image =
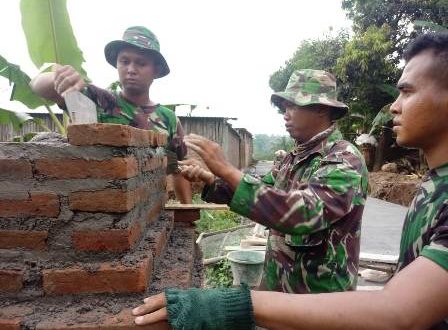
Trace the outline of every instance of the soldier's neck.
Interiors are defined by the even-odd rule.
[[[156,104],[150,100],[149,96],[149,92],[145,93],[141,93],[135,94],[124,91],[123,90],[121,94],[123,98],[137,106],[152,106]]]

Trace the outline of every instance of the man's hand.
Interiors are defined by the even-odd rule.
[[[219,144],[215,142],[209,140],[199,135],[194,134],[190,134],[185,137],[185,141],[186,145],[198,154],[202,159],[212,173],[220,177],[223,177],[230,167],[233,167],[226,159],[223,151]]]
[[[135,319],[135,323],[138,325],[146,325],[168,320],[168,315],[166,307],[167,304],[165,294],[161,292],[160,294],[144,299],[144,304],[137,307],[132,310],[132,315],[137,316]]]
[[[227,182],[232,189],[236,189],[244,174],[227,161],[222,150],[220,145],[218,143],[208,140],[202,136],[194,134],[190,134],[184,137],[185,144],[199,155],[212,173]]]
[[[197,153],[202,159],[212,173],[227,182],[232,189],[236,189],[244,174],[226,160],[224,153],[220,145],[199,135],[194,134],[190,134],[185,136],[184,140],[187,146]]]
[[[215,181],[215,176],[211,172],[207,170],[202,167],[200,162],[194,159],[187,159],[189,160],[180,161],[178,162],[181,170],[181,174],[188,180],[192,182],[199,182],[201,181],[207,184],[211,184]]]
[[[57,93],[63,97],[70,91],[80,91],[87,85],[81,76],[72,66],[68,65],[61,66],[60,64],[55,67],[54,88]]]

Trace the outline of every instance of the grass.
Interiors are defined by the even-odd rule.
[[[217,210],[213,211],[201,210],[201,214],[200,219],[195,222],[196,230],[198,233],[222,230],[232,228],[240,225],[242,218],[241,216],[231,211],[223,210]],[[205,270],[206,286],[210,288],[221,287],[232,287],[233,279],[229,261],[227,260],[222,260],[217,263],[212,265],[206,266]],[[199,194],[193,195],[193,203],[203,203]]]
[[[241,224],[241,216],[231,211],[225,210],[217,210],[213,211],[201,210],[201,214],[200,219],[195,222],[197,233],[215,231],[232,228],[237,226]],[[204,203],[201,199],[199,194],[193,195],[193,203]]]
[[[217,263],[213,265],[207,266],[205,271],[206,283],[206,287],[212,288],[225,287],[232,287],[233,280],[231,268],[229,260],[222,260]]]

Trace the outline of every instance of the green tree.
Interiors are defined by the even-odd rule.
[[[426,26],[416,26],[412,24],[419,20],[432,22],[442,26],[448,26],[448,0],[342,0],[342,8],[347,12],[347,17],[353,21],[353,30],[357,33],[363,33],[372,26],[381,27],[386,24],[390,29],[390,35],[392,42],[392,55],[395,61],[399,60],[405,46],[416,34],[429,28]]]
[[[294,141],[288,136],[282,136],[262,134],[255,134],[253,142],[254,152],[253,151],[254,159],[259,160],[272,160],[274,156],[275,151],[282,149],[283,150],[290,151],[294,145]]]
[[[367,131],[369,124],[375,116],[378,111],[386,104],[392,102],[395,96],[395,90],[394,85],[398,78],[398,69],[390,55],[393,50],[393,45],[389,38],[390,32],[389,28],[385,25],[380,28],[373,26],[369,27],[365,32],[356,34],[346,45],[342,56],[338,58],[335,68],[335,72],[341,82],[340,87],[340,92],[342,99],[350,106],[349,116],[341,123],[345,131]]]
[[[333,72],[333,70],[338,58],[342,55],[345,45],[348,40],[348,33],[342,29],[335,35],[328,33],[323,38],[317,39],[310,39],[302,41],[292,57],[285,62],[285,65],[271,75],[269,82],[270,87],[276,92],[281,91],[285,89],[290,76],[294,70],[301,69],[318,69]]]

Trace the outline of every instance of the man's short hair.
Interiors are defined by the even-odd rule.
[[[406,62],[409,62],[412,58],[421,53],[427,51],[431,52],[434,58],[432,65],[432,73],[437,79],[442,86],[448,88],[448,32],[434,32],[420,35],[408,45],[404,53],[404,58]]]

